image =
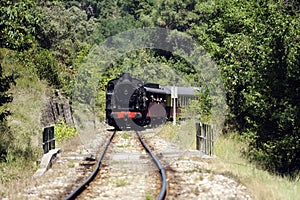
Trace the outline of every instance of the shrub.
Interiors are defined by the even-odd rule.
[[[77,134],[77,131],[75,127],[70,126],[66,124],[64,120],[59,120],[57,124],[54,127],[55,136],[55,140],[59,143],[60,143],[65,140],[67,140],[71,138]]]

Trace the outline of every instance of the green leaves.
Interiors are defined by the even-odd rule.
[[[22,2],[24,1],[14,3],[10,1],[1,1],[0,6],[1,6],[0,13],[0,28],[1,32],[0,37],[0,47],[10,48],[16,50],[22,50],[30,48],[34,40],[34,35],[36,32],[36,26],[39,22],[39,16],[35,9],[35,5],[34,1],[30,1]]]
[[[173,30],[174,29],[176,29],[180,31],[186,31],[190,26],[190,24],[199,20],[199,15],[193,12],[196,2],[195,0],[181,1],[177,1],[171,0],[173,1],[161,1],[158,3],[157,16],[154,17],[155,22],[156,20],[156,25]]]
[[[61,120],[54,126],[55,140],[59,143],[60,143],[65,140],[67,140],[73,137],[78,134],[76,128],[68,125],[62,120]]]
[[[286,12],[294,2],[281,4],[270,1],[265,2],[247,1],[231,1],[224,0],[220,1],[204,2],[195,6],[203,21],[191,25],[190,33],[201,42],[215,59],[221,69],[227,92],[227,101],[229,109],[228,121],[233,122],[234,126],[241,132],[252,135],[248,141],[250,145],[248,155],[253,161],[257,161],[260,165],[273,172],[292,175],[299,170],[299,158],[300,145],[296,140],[299,136],[299,109],[300,103],[299,60],[299,32],[300,28],[299,13],[295,10]],[[291,143],[296,145],[288,145]]]

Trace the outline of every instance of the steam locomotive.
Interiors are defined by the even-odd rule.
[[[118,78],[113,79],[109,81],[106,87],[106,120],[109,125],[121,130],[126,127],[137,128],[143,127],[148,125],[152,126],[156,126],[163,123],[167,120],[173,119],[173,107],[170,87],[164,86],[159,86],[159,84],[153,83],[145,83],[138,79],[134,78],[128,73],[124,73]],[[180,88],[179,93],[181,95],[181,99],[186,101],[190,98],[196,98],[191,88]],[[180,113],[180,98],[176,102],[176,109],[177,113]]]

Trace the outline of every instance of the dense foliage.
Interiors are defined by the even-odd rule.
[[[71,97],[76,75],[80,66],[92,46],[103,42],[106,38],[131,29],[155,26],[170,29],[175,29],[189,34],[209,53],[217,64],[222,75],[226,91],[228,110],[226,122],[226,128],[232,128],[240,132],[243,140],[249,144],[249,149],[245,153],[248,158],[268,170],[279,174],[295,176],[299,172],[300,160],[300,70],[300,18],[299,14],[300,4],[294,0],[274,1],[204,0],[170,0],[166,1],[154,0],[125,0],[79,0],[67,1],[50,0],[48,1],[1,1],[0,19],[0,48],[8,48],[17,51],[15,59],[54,87],[62,90]],[[113,73],[120,72],[131,66],[140,65],[147,63],[160,63],[160,66],[171,66],[183,76],[193,82],[201,82],[191,65],[182,58],[177,57],[169,52],[157,49],[129,52],[126,58],[120,58],[110,65],[106,72],[99,78],[98,89],[102,89]],[[98,102],[92,102],[101,110],[104,94],[101,90],[96,97]],[[208,113],[207,109],[209,105],[200,104],[203,112]],[[92,74],[90,70],[86,69],[85,74]],[[8,88],[1,80],[1,87]],[[84,84],[81,89],[92,87]],[[153,74],[158,73],[153,69]]]
[[[34,1],[25,1],[27,2],[19,1],[16,2],[12,1],[1,1],[0,4],[1,7],[0,12],[0,28],[1,32],[0,37],[0,47],[4,47],[17,50],[22,50],[30,48],[33,42],[34,38],[33,36],[36,32],[36,27],[39,21],[38,15],[35,11],[35,5]]]
[[[219,65],[222,71],[227,91],[227,102],[230,109],[228,118],[228,122],[241,132],[250,145],[247,154],[251,159],[257,161],[265,168],[271,171],[292,175],[299,170],[300,159],[299,130],[299,119],[300,115],[299,108],[299,89],[300,85],[299,72],[299,41],[299,6],[294,3],[278,4],[272,1],[266,2],[250,1],[246,2],[234,1],[218,1],[215,5],[201,14],[208,20],[203,24],[194,24],[191,33],[201,41],[209,50]],[[289,10],[296,5],[298,9]]]
[[[12,97],[8,92],[9,89],[11,84],[14,83],[14,79],[13,75],[7,76],[3,76],[3,72],[1,64],[0,65],[0,84],[1,82],[0,89],[0,162],[3,161],[7,160],[6,159],[7,150],[6,149],[9,144],[9,140],[6,140],[5,138],[6,133],[8,132],[6,122],[6,118],[10,113],[6,106],[7,104],[8,103],[12,101]]]

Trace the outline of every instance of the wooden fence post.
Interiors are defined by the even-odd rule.
[[[199,150],[200,150],[201,146],[200,136],[201,132],[200,127],[200,123],[198,122],[196,122],[196,149]]]
[[[202,125],[204,126],[204,130],[205,134],[204,132],[205,136],[205,152],[204,150],[205,154],[208,154],[208,148],[207,150],[208,146],[207,136],[208,128],[207,124]]]
[[[213,126],[208,124],[202,124],[201,122],[197,122],[196,125],[196,149],[201,151],[210,156],[214,154],[214,145]]]

